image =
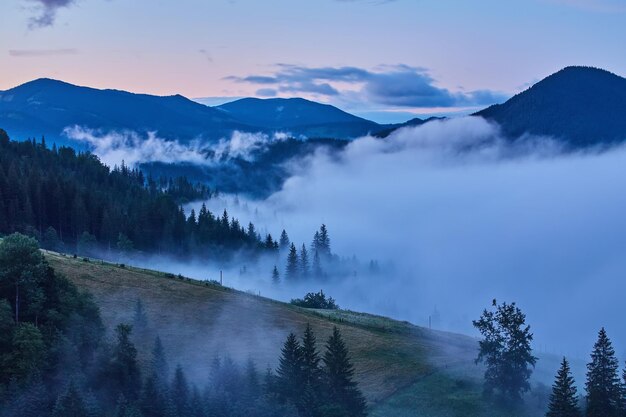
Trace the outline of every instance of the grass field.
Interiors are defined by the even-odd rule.
[[[285,337],[291,332],[301,335],[306,323],[311,323],[321,347],[335,325],[339,327],[352,354],[359,384],[369,401],[372,416],[475,416],[542,415],[528,412],[510,413],[486,404],[481,395],[480,370],[473,362],[477,347],[476,340],[466,336],[431,330],[382,317],[348,311],[309,310],[205,282],[153,271],[121,266],[94,260],[87,260],[46,252],[46,258],[54,269],[64,274],[81,288],[92,293],[101,309],[101,313],[108,330],[122,322],[132,323],[137,299],[141,300],[148,319],[147,329],[134,337],[142,358],[146,361],[156,335],[160,336],[170,358],[177,358],[193,381],[200,383],[206,380],[210,363],[217,356],[230,356],[240,362],[252,357],[259,368],[274,367]]]

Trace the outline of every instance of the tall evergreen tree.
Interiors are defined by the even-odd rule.
[[[315,278],[322,278],[324,274],[322,269],[320,256],[319,255],[319,251],[315,250],[314,254],[313,261],[312,273]]]
[[[324,374],[328,391],[330,402],[340,407],[349,416],[359,417],[366,415],[366,402],[354,379],[354,367],[351,361],[348,350],[338,328],[335,326],[332,334],[329,338],[326,344],[326,351],[323,357],[324,369]]]
[[[299,266],[299,262],[297,250],[294,244],[292,242],[290,249],[287,260],[286,270],[285,277],[287,281],[294,282],[298,278],[300,270]]]
[[[283,229],[280,236],[279,244],[279,248],[281,252],[283,252],[290,248],[290,241],[287,232]]]
[[[157,336],[152,351],[151,366],[151,370],[154,374],[156,378],[158,383],[167,383],[169,376],[169,369],[166,357],[164,348],[161,340],[159,336]]]
[[[300,256],[300,273],[301,277],[305,278],[309,277],[310,273],[310,265],[308,253],[305,245],[303,244],[301,249]]]
[[[115,329],[117,340],[113,350],[113,355],[111,363],[111,372],[115,386],[123,394],[124,398],[133,401],[137,398],[141,388],[141,382],[140,371],[137,359],[137,351],[130,338],[132,330],[132,326],[124,324],[120,324]]]
[[[321,360],[316,344],[316,338],[310,325],[310,323],[307,323],[302,340],[302,352],[303,372],[304,382],[316,386],[320,383],[321,376],[320,362]]]
[[[281,351],[281,356],[279,360],[279,365],[276,372],[276,390],[280,397],[286,400],[295,402],[299,397],[302,391],[302,348],[295,335],[290,333],[285,342]]]
[[[327,228],[325,224],[320,227],[319,236],[319,249],[321,257],[329,257],[331,253],[331,243]]]
[[[183,370],[179,364],[176,369],[174,377],[171,386],[172,396],[178,416],[186,416],[190,414],[190,388]]]
[[[272,272],[272,282],[275,286],[276,285],[280,284],[280,276],[279,271],[276,265],[275,265]]]
[[[577,391],[573,377],[572,377],[569,364],[565,356],[562,361],[561,366],[558,372],[552,389],[552,393],[550,397],[549,409],[545,417],[580,417],[581,414],[578,405]]]
[[[587,404],[586,416],[590,417],[619,417],[619,406],[621,402],[621,392],[618,374],[619,363],[615,355],[615,352],[604,328],[599,331],[598,337],[591,355],[591,361],[587,366],[586,396]]]

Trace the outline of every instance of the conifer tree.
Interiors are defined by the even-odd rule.
[[[619,417],[619,411],[621,400],[621,394],[620,383],[618,375],[618,369],[619,365],[611,342],[604,328],[599,331],[598,337],[591,355],[591,361],[587,366],[586,396],[587,404],[586,416],[591,417]]]
[[[275,286],[276,285],[280,284],[280,275],[277,266],[275,265],[272,272],[272,282]]]
[[[316,231],[313,238],[311,245],[311,251],[315,253],[319,253],[321,249],[320,239],[320,235],[319,231]]]
[[[319,251],[315,250],[313,259],[313,263],[312,272],[314,277],[320,279],[318,278],[322,278],[324,274],[322,269],[320,256],[319,255]]]
[[[310,266],[308,254],[307,250],[304,244],[303,244],[301,249],[300,256],[300,276],[304,278],[307,278],[310,274]]]
[[[335,326],[332,334],[329,338],[326,344],[326,351],[323,357],[324,369],[324,373],[330,401],[348,413],[346,415],[358,417],[366,415],[366,404],[362,393],[358,390],[356,382],[354,380],[354,367],[349,356],[349,353],[338,328]]]
[[[572,377],[569,364],[565,356],[562,361],[561,366],[558,372],[552,389],[552,393],[550,397],[549,410],[545,417],[580,417],[580,411],[578,405],[577,390],[575,386],[574,378]]]
[[[297,250],[294,244],[292,242],[288,256],[285,276],[287,280],[292,282],[298,279],[299,271],[299,261],[298,257]]]
[[[151,371],[154,373],[157,383],[167,383],[169,376],[169,370],[165,353],[165,351],[159,336],[157,336],[155,340],[154,346],[152,350],[151,367]]]
[[[283,229],[280,236],[279,247],[280,251],[283,252],[290,248],[290,241],[287,232]]]
[[[187,416],[190,412],[190,389],[182,368],[179,364],[175,371],[174,378],[171,385],[172,396],[178,416]]]
[[[140,371],[137,359],[137,351],[133,343],[131,342],[130,337],[132,330],[132,326],[124,324],[120,324],[115,329],[117,340],[113,350],[112,366],[111,373],[113,377],[115,385],[123,395],[125,399],[129,399],[133,401],[137,398],[141,388],[141,382]]]
[[[320,228],[319,235],[319,242],[320,254],[324,257],[329,257],[331,253],[330,239],[326,225],[322,224]]]
[[[279,396],[285,400],[296,401],[302,391],[302,348],[295,335],[290,333],[285,342],[281,351],[281,356],[279,360],[279,365],[276,372],[276,389]]]
[[[319,384],[321,376],[320,361],[321,359],[317,350],[316,342],[316,338],[309,323],[307,323],[302,340],[302,356],[303,376],[305,383],[313,385],[315,388]]]

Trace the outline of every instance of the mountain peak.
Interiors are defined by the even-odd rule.
[[[518,138],[525,134],[548,136],[558,139],[573,147],[580,147],[610,144],[626,140],[626,79],[603,69],[580,66],[569,66],[549,76],[502,104],[494,105],[475,114],[494,121],[501,125],[505,134],[513,138]]]

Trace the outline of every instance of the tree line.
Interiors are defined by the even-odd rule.
[[[20,234],[13,234],[0,241],[0,417],[164,417],[255,416],[270,417],[360,417],[366,415],[366,403],[354,379],[354,369],[347,347],[339,330],[335,327],[322,352],[318,348],[312,328],[307,324],[301,341],[292,333],[286,338],[276,370],[259,371],[251,358],[245,365],[237,363],[228,357],[215,357],[211,364],[207,364],[207,384],[200,385],[190,382],[181,366],[172,368],[161,339],[155,338],[148,366],[142,366],[138,359],[139,353],[133,342],[134,328],[141,335],[147,319],[142,303],[138,300],[132,324],[121,323],[115,328],[113,340],[107,341],[98,308],[89,294],[79,292],[71,282],[50,267],[40,251],[36,240]]]
[[[44,138],[39,142],[29,140],[22,142],[10,141],[7,133],[0,129],[0,234],[19,232],[37,238],[45,248],[90,256],[101,251],[163,253],[179,256],[200,255],[226,256],[235,251],[246,251],[255,254],[268,250],[277,250],[277,245],[269,235],[262,239],[251,223],[247,228],[225,212],[220,215],[212,213],[203,206],[199,213],[185,213],[181,205],[189,201],[210,197],[212,192],[205,186],[191,183],[184,178],[170,179],[146,177],[140,170],[130,168],[124,164],[110,168],[101,163],[95,154],[81,153],[66,147],[47,147]]]

